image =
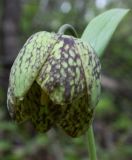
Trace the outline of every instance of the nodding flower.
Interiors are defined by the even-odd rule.
[[[56,126],[60,128],[66,132],[69,136],[75,137],[79,136],[85,133],[91,124],[93,119],[95,107],[98,102],[100,93],[100,71],[101,69],[99,60],[92,47],[88,43],[84,42],[80,39],[72,36],[59,34],[60,33],[52,33],[41,31],[31,36],[26,42],[20,51],[11,69],[7,97],[7,104],[9,112],[12,118],[17,122],[31,121],[37,130],[41,132],[46,132],[52,127]]]

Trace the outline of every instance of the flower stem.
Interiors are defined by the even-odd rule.
[[[96,151],[95,143],[93,129],[92,124],[88,130],[88,144],[89,154],[90,160],[97,160]]]
[[[67,32],[71,33],[69,34],[75,36],[73,37],[78,37],[77,33],[73,26],[69,24],[65,24],[63,25],[59,28],[58,33],[63,34],[67,31]]]

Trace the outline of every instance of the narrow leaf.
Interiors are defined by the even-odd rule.
[[[118,25],[123,18],[128,12],[130,10],[126,9],[112,9],[108,11],[107,11],[102,14],[101,14],[93,19],[88,25],[84,31],[81,38],[82,39],[85,41],[89,42],[95,50],[99,57],[100,56],[102,55],[110,40],[112,36]]]

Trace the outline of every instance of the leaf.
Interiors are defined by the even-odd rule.
[[[94,18],[88,25],[84,31],[82,35],[81,39],[90,43],[95,50],[98,56],[102,56],[102,55],[110,40],[112,36],[118,25],[123,18],[128,12],[130,10],[126,9],[112,9],[110,10],[105,12]]]

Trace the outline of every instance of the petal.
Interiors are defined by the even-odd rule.
[[[47,115],[47,113],[45,113],[45,106],[40,104],[41,90],[40,88],[34,81],[42,66],[51,50],[52,50],[54,43],[56,42],[54,33],[42,32],[38,32],[30,37],[25,44],[19,53],[11,69],[8,92],[7,97],[7,104],[9,111],[11,115],[17,122],[21,122],[31,118],[31,117],[35,117],[32,120],[35,125],[38,124],[37,127],[40,128],[40,121],[39,113],[40,111],[42,116],[43,114],[43,121],[41,121],[44,125],[43,126],[43,130],[45,130],[51,126],[51,123]],[[38,97],[36,97],[37,95],[38,93]],[[47,124],[46,128],[45,124]],[[38,100],[36,99],[39,98]]]
[[[48,98],[47,100],[45,95],[45,100],[44,98],[42,103],[42,97],[44,94],[40,87],[39,86],[36,82],[34,82],[30,89],[23,100],[18,100],[13,96],[10,86],[8,89],[8,99],[7,103],[8,105],[8,109],[10,113],[12,118],[17,122],[22,122],[28,120],[32,120],[33,123],[36,129],[43,132],[48,130],[52,126],[52,122],[49,116],[49,114],[47,110],[47,107],[49,102]]]
[[[85,91],[86,88],[85,77],[82,64],[78,50],[76,42],[76,39],[70,36],[63,35],[59,35],[61,36],[58,36],[58,43],[56,43],[46,62],[43,66],[38,76],[37,81],[38,83],[41,87],[49,96],[53,103],[58,104],[65,105],[63,104],[71,103],[73,99],[78,98],[76,97],[81,97],[85,94],[86,90]]]
[[[77,137],[83,135],[85,133],[92,122],[94,113],[94,108],[91,108],[87,102],[88,102],[88,98],[86,94],[84,97],[74,100],[71,104],[63,105],[55,105],[49,106],[49,110],[51,115],[52,118],[53,116],[54,121],[57,125],[60,128],[66,133],[70,136],[73,137]]]
[[[20,51],[11,69],[10,77],[9,81],[10,85],[10,87],[15,97],[19,98],[21,99],[27,92],[33,83],[40,70],[42,66],[45,62],[50,52],[53,48],[56,41],[55,34],[46,32],[38,32],[30,37],[27,41],[23,47]]]
[[[94,113],[94,109],[97,103],[100,92],[100,66],[98,58],[95,53],[91,46],[78,39],[73,38],[69,36],[61,35],[58,39],[60,40],[54,47],[46,62],[42,68],[38,77],[37,80],[38,83],[44,91],[46,91],[50,98],[54,104],[48,107],[50,111],[49,112],[55,123],[65,131],[69,136],[75,137],[83,134],[87,130],[91,123],[93,118]]]
[[[94,50],[90,45],[90,44],[82,42],[83,41],[78,39],[78,43],[77,48],[78,46],[78,51],[79,51],[83,66],[84,74],[85,72],[85,77],[87,88],[87,95],[88,93],[90,107],[94,107],[95,108],[99,100],[101,85],[100,74],[101,70],[101,66],[99,60],[99,59],[96,54]]]

